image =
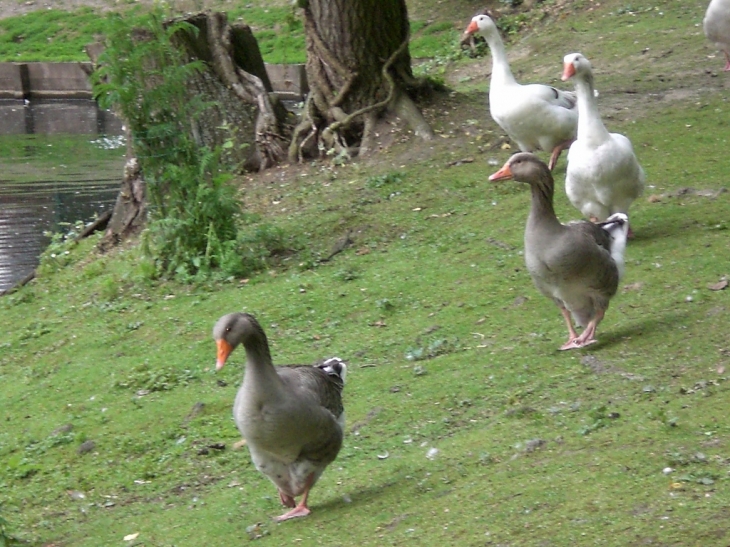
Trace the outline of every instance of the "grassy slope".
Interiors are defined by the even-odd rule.
[[[710,291],[706,286],[728,275],[728,192],[713,199],[697,195],[665,196],[683,187],[716,190],[726,185],[727,75],[711,76],[722,67],[698,29],[705,3],[636,2],[637,14],[615,14],[621,3],[612,1],[547,22],[511,48],[521,79],[547,81],[559,73],[562,54],[581,48],[592,60],[609,128],[631,136],[651,185],[646,194],[666,195],[655,203],[643,198],[631,209],[636,238],[628,247],[626,279],[599,331],[600,344],[583,351],[558,353],[566,333],[557,309],[533,289],[519,252],[530,193],[516,183],[488,184],[485,177],[509,156],[484,110],[485,82],[474,78],[464,86],[478,91],[437,98],[427,111],[441,135],[434,144],[401,143],[371,160],[343,167],[315,164],[302,169],[283,168],[240,182],[247,205],[287,228],[306,231],[315,257],[351,228],[355,244],[326,264],[304,271],[296,266],[308,256],[293,257],[291,267],[260,275],[246,283],[196,287],[139,285],[127,252],[95,258],[88,242],[73,252],[73,264],[0,301],[0,379],[3,394],[0,421],[0,504],[15,533],[45,545],[224,545],[247,540],[247,527],[259,523],[266,536],[259,542],[272,545],[725,545],[728,541],[728,394],[725,370],[729,364],[728,291]],[[229,448],[238,438],[229,410],[241,375],[242,351],[217,375],[211,371],[214,349],[209,332],[218,315],[238,308],[255,312],[268,332],[276,362],[308,362],[324,355],[339,354],[351,363],[346,395],[348,432],[342,452],[311,494],[311,517],[277,526],[269,519],[280,512],[273,487],[253,469],[247,453]],[[564,220],[578,217],[559,190],[556,210]],[[430,360],[410,362],[405,355],[420,348],[442,354]],[[76,451],[84,440],[95,440],[96,448],[83,456]],[[138,390],[151,386],[171,388],[137,397]],[[72,432],[50,437],[52,430],[72,423]],[[225,451],[200,449],[217,441],[228,445]],[[490,62],[483,58],[458,67],[459,71]],[[202,413],[188,416],[195,402],[206,404]],[[564,179],[564,158],[555,174],[560,187]],[[475,163],[447,166],[461,158],[475,158]],[[140,531],[135,543],[121,538]],[[399,172],[388,181],[372,177]]]
[[[3,17],[3,8],[0,6],[0,62],[29,61],[89,61],[84,46],[102,37],[106,27],[105,14],[110,10],[123,12],[127,18],[139,17],[152,2],[144,1],[138,4],[115,3],[110,0],[81,0],[93,5],[70,11],[54,5],[52,9],[39,9],[22,14]],[[302,21],[290,3],[278,1],[240,4],[216,0],[205,0],[201,2],[172,2],[165,4],[172,15],[207,8],[225,11],[230,21],[243,21],[252,27],[265,61],[271,63],[303,63],[306,59]],[[415,57],[432,57],[457,42],[461,29],[461,21],[435,20],[432,4],[423,0],[411,16],[412,29],[411,52]]]

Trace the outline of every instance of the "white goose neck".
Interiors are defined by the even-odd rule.
[[[491,78],[492,84],[502,85],[507,84],[516,84],[516,82],[510,68],[504,44],[497,31],[487,37],[487,42],[490,48],[492,59],[492,73]]]
[[[578,140],[597,140],[601,141],[609,138],[609,134],[601,119],[597,101],[594,92],[593,79],[592,74],[585,74],[583,75],[576,75],[575,80],[576,96],[577,94],[579,116],[577,134]]]

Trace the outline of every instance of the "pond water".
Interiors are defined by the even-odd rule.
[[[37,266],[39,256],[49,241],[48,232],[66,231],[68,225],[80,220],[88,222],[113,206],[123,171],[125,147],[122,137],[122,125],[114,116],[99,109],[94,101],[87,100],[30,102],[0,100],[0,292],[26,276]]]

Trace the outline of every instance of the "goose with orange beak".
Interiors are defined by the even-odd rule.
[[[290,366],[273,366],[266,334],[253,315],[245,313],[230,313],[220,318],[214,326],[213,336],[218,348],[216,369],[221,371],[236,346],[243,345],[246,355],[244,379],[235,399],[233,409],[234,421],[247,443],[255,467],[276,485],[282,504],[291,510],[275,519],[281,521],[308,515],[310,511],[307,502],[309,493],[328,465],[334,461],[342,445],[345,419],[342,397],[347,368],[345,362],[335,356],[312,365]],[[302,495],[299,504],[294,500]]]
[[[602,225],[581,221],[562,224],[556,217],[553,206],[554,181],[548,166],[531,153],[519,153],[512,156],[501,169],[488,178],[492,181],[513,180],[530,184],[531,190],[531,206],[524,233],[525,262],[536,288],[558,306],[565,321],[570,336],[559,350],[582,348],[597,342],[595,335],[597,327],[603,318],[612,298],[616,293],[624,267],[624,254],[628,229],[628,217],[621,213],[612,216]],[[576,331],[573,322],[584,329],[580,335]]]

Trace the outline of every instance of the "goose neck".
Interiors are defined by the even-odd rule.
[[[492,56],[492,74],[491,76],[492,84],[502,85],[507,84],[516,83],[510,68],[505,48],[502,40],[498,34],[488,36],[487,40]]]
[[[607,138],[608,132],[602,122],[596,98],[594,92],[593,78],[592,74],[587,74],[576,78],[575,85],[578,104],[579,118],[578,122],[577,137],[579,140],[592,138]]]
[[[529,224],[539,223],[541,224],[550,223],[560,224],[555,214],[553,203],[554,191],[554,182],[550,179],[542,179],[531,184],[531,193],[532,197],[531,204],[531,208],[528,220]]]
[[[272,387],[277,386],[280,381],[275,368],[273,365],[267,340],[265,336],[262,332],[263,337],[258,337],[247,341],[245,345],[246,359],[246,367],[245,382],[254,382],[258,385],[266,384]]]

